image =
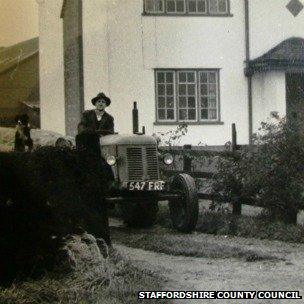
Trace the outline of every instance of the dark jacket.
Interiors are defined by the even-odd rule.
[[[113,134],[114,132],[114,120],[112,116],[106,112],[105,111],[100,121],[97,120],[97,116],[96,115],[95,110],[89,110],[84,112],[83,112],[81,121],[78,126],[78,134],[85,133],[96,133],[101,136],[106,135]]]

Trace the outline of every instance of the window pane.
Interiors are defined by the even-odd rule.
[[[188,86],[188,95],[195,95],[195,85],[191,85],[193,84],[189,85]]]
[[[173,0],[168,0],[166,1],[167,5],[167,12],[175,12],[175,1]]]
[[[194,73],[187,73],[187,82],[194,82],[195,80],[195,78]]]
[[[159,84],[158,87],[158,95],[164,95],[165,93],[165,85],[161,84]]]
[[[156,0],[156,11],[161,12],[163,12],[163,0]]]
[[[188,107],[191,108],[195,108],[195,97],[194,96],[192,97],[188,97]]]
[[[210,72],[209,75],[209,82],[211,83],[215,83],[216,81],[216,74],[214,72]]]
[[[201,100],[201,107],[203,108],[207,108],[208,106],[208,98],[206,97],[202,97]]]
[[[171,84],[167,84],[166,87],[166,94],[169,95],[173,95],[173,85]]]
[[[208,85],[205,84],[201,85],[201,95],[207,95],[207,86]]]
[[[214,98],[210,98],[209,101],[209,108],[216,108],[216,99]]]
[[[145,0],[145,10],[148,12],[153,12],[154,10],[154,0]]]
[[[174,120],[174,110],[172,109],[168,109],[167,112],[167,119],[170,120]]]
[[[218,0],[218,10],[220,13],[224,13],[227,12],[227,5],[226,0]]]
[[[203,13],[207,12],[206,11],[206,1],[204,0],[202,1],[198,1],[198,9],[197,7],[198,12]]]
[[[188,3],[188,9],[190,13],[192,13],[196,12],[196,0],[189,0]]]
[[[216,85],[214,84],[210,84],[209,87],[209,94],[211,95],[215,95],[216,93]]]
[[[201,112],[201,119],[208,119],[208,110],[206,109],[202,109]]]
[[[216,119],[217,118],[216,115],[217,117],[216,110],[215,109],[210,109],[209,112],[209,119]]]
[[[179,119],[182,120],[186,120],[187,118],[187,110],[185,109],[181,109],[183,110],[179,110]]]
[[[167,103],[166,101],[167,108],[174,108],[174,102],[173,97],[167,97]]]
[[[217,4],[217,0],[209,0],[209,9],[211,13],[217,13],[218,11]]]
[[[173,83],[173,72],[167,72],[166,75],[166,82],[169,83]]]
[[[158,97],[158,107],[160,108],[164,108],[165,106],[165,98],[163,97]]]
[[[195,109],[192,109],[188,110],[188,119],[191,120],[195,120],[196,118],[196,110]]]
[[[179,75],[179,82],[186,82],[186,73],[184,72],[180,72]]]
[[[179,97],[179,107],[182,108],[186,108],[187,104],[186,99],[186,97]]]
[[[159,109],[158,112],[158,117],[161,121],[162,120],[166,119],[165,114],[165,110],[163,109]]]
[[[178,12],[184,12],[185,10],[185,4],[184,0],[176,0],[177,13]]]
[[[200,82],[203,83],[207,83],[207,72],[204,72],[200,73]]]
[[[179,95],[186,95],[186,85],[184,84],[180,84],[179,87]]]
[[[157,73],[157,79],[158,83],[164,83],[164,73]]]

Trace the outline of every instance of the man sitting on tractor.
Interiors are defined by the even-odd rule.
[[[96,133],[100,136],[108,135],[114,133],[114,120],[112,116],[105,111],[105,108],[111,104],[111,100],[104,93],[100,93],[90,101],[92,102],[96,109],[86,111],[83,113],[81,121],[78,126],[78,134],[85,133]]]

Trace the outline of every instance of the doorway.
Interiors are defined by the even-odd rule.
[[[286,73],[286,113],[287,121],[292,125],[296,126],[296,128],[304,134],[304,72],[300,72],[298,73]]]

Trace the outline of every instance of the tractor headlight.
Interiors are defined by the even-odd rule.
[[[112,156],[108,156],[106,159],[106,161],[110,166],[114,166],[116,163],[116,157],[111,155]]]
[[[173,162],[173,156],[171,154],[167,153],[166,155],[165,153],[163,160],[166,165],[171,165]]]

